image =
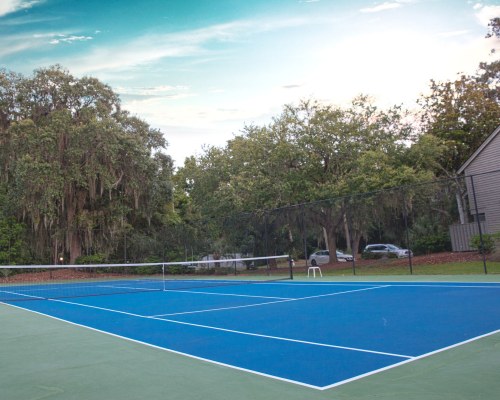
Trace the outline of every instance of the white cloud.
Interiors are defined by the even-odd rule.
[[[50,41],[50,44],[71,43],[78,41],[86,41],[94,39],[92,38],[94,37],[86,36],[78,36],[72,35],[68,36],[63,34],[59,34],[58,37]]]
[[[41,0],[0,0],[0,17],[23,9],[30,8],[37,4],[41,2]]]
[[[444,32],[440,33],[439,36],[446,38],[466,35],[467,34],[471,32],[468,30],[456,30],[458,31],[454,31]]]
[[[428,88],[430,79],[443,80],[454,79],[459,72],[474,73],[479,63],[487,57],[489,50],[488,43],[481,37],[470,39],[464,31],[452,31],[436,34],[398,30],[383,33],[369,32],[346,38],[340,43],[325,42],[303,57],[311,61],[295,75],[282,75],[274,80],[274,85],[251,88],[228,88],[224,91],[212,91],[208,101],[205,93],[192,93],[190,87],[180,91],[178,87],[165,86],[163,92],[166,96],[153,96],[157,92],[162,92],[161,88],[136,90],[136,93],[152,96],[141,98],[126,97],[123,107],[144,118],[154,126],[167,127],[166,136],[177,153],[172,155],[179,161],[178,153],[187,152],[192,153],[194,148],[201,146],[203,141],[221,145],[246,124],[267,124],[273,116],[280,112],[282,105],[304,98],[314,98],[332,104],[346,105],[359,93],[372,95],[381,107],[403,103],[408,107],[412,107],[420,94]],[[168,133],[187,131],[206,132],[195,140],[188,139],[189,145],[181,145],[182,137],[171,138]],[[169,94],[184,95],[173,101]],[[279,61],[274,68],[280,70]],[[283,65],[283,71],[290,65]],[[259,86],[259,82],[255,80],[255,86]]]
[[[485,6],[481,4],[475,4],[477,5],[473,8],[477,11],[475,15],[478,21],[482,26],[487,27],[491,19],[500,17],[500,6]],[[494,34],[488,41],[491,49],[491,53],[497,52],[500,48],[500,41]]]
[[[187,90],[189,87],[183,86],[158,85],[160,86],[149,87],[129,88],[123,88],[123,92],[131,94],[152,95],[156,95],[167,94],[171,93],[175,91],[183,90]]]
[[[121,95],[125,100],[135,108],[146,108],[150,107],[149,100],[154,99],[180,99],[193,96],[193,95],[189,90],[190,88],[186,86],[180,86],[160,85],[153,87],[124,87],[122,86],[114,88],[117,93]]]
[[[62,33],[46,32],[47,33],[23,34],[16,34],[0,36],[0,56],[12,56],[12,55],[33,49],[38,50],[43,49],[51,45],[56,45],[62,43],[72,43],[78,41],[86,41],[94,39],[90,36],[85,36]]]
[[[374,13],[384,11],[401,7],[401,3],[399,2],[384,2],[384,3],[377,5],[373,7],[362,8],[360,11],[363,13]]]
[[[22,35],[22,36],[13,37],[9,38],[7,46],[3,43],[6,42],[0,38],[0,57],[4,57],[9,56],[13,54],[19,53],[37,47],[36,41],[30,40],[29,36]]]
[[[474,6],[474,10],[476,10],[476,17],[480,24],[484,26],[488,26],[488,24],[492,18],[499,17],[500,17],[500,6],[485,6],[481,4],[477,4]]]
[[[471,40],[458,39],[449,41],[449,38],[407,31],[390,31],[383,33],[372,33],[350,37],[332,48],[322,50],[323,60],[319,61],[317,69],[310,72],[309,87],[314,89],[314,97],[324,99],[331,102],[334,95],[336,103],[345,103],[361,92],[374,96],[379,106],[386,106],[403,103],[410,108],[421,93],[427,89],[432,78],[439,81],[453,79],[461,72],[472,74],[476,71],[479,63],[488,57],[489,47],[485,40],[481,37]]]
[[[458,72],[473,73],[479,62],[486,59],[490,46],[482,36],[473,41],[469,31],[440,26],[443,32],[438,34],[402,31],[358,33],[357,37],[333,36],[326,15],[310,20],[305,18],[256,20],[244,20],[176,33],[138,36],[125,42],[104,47],[97,43],[87,51],[57,61],[75,74],[91,74],[103,80],[120,85],[112,87],[122,96],[124,108],[146,120],[154,127],[163,128],[177,162],[204,143],[222,145],[247,124],[266,124],[279,113],[282,105],[304,98],[315,98],[328,103],[344,104],[360,93],[372,95],[380,106],[394,105],[403,102],[409,106],[428,85],[430,79],[442,80],[453,79]],[[263,67],[254,62],[251,74],[235,70],[233,66],[247,66],[246,54],[238,53],[238,48],[260,50],[269,45],[258,34],[302,26],[307,24],[316,27],[321,24],[325,37],[332,34],[332,40],[308,41],[306,47],[299,40],[293,50],[300,56],[285,58],[276,57]],[[85,33],[47,33],[21,38],[15,42],[18,49],[34,41],[36,47],[54,41],[90,40],[97,32]],[[401,7],[411,2],[391,0],[360,11],[371,14]],[[176,74],[168,75],[180,65],[169,61],[180,57],[187,58],[182,67],[189,65],[178,80],[173,80]],[[480,5],[473,12],[485,20],[496,8]],[[223,56],[228,60],[236,53],[242,60],[236,62],[230,61],[233,70],[224,70],[226,63],[220,62]],[[11,49],[0,36],[0,54]],[[222,46],[224,53],[219,44],[246,42],[244,46]],[[286,56],[287,49],[280,49],[275,46],[265,54],[281,51]],[[252,63],[252,57],[259,57],[259,53],[248,53],[248,62]],[[200,71],[198,64],[210,60]],[[221,71],[227,75],[227,80],[218,76]],[[145,79],[141,82],[135,81],[139,75]],[[46,65],[54,62],[47,57]],[[190,86],[182,86],[187,81]]]
[[[78,59],[73,58],[68,60],[67,64],[72,65],[74,70],[78,72],[89,73],[104,71],[123,71],[137,66],[151,63],[165,58],[174,57],[184,57],[198,55],[204,52],[203,44],[211,40],[229,40],[231,30],[226,31],[215,29],[211,31],[197,31],[189,32],[184,36],[177,34],[149,36],[144,36],[123,44],[112,47],[98,48]],[[133,53],[133,57],[129,56]]]
[[[297,18],[293,19],[284,19],[261,21],[245,20],[211,26],[204,28],[170,34],[150,35],[145,35],[125,43],[111,47],[94,49],[91,53],[86,54],[80,58],[71,58],[63,63],[77,73],[92,73],[108,71],[124,71],[138,66],[150,64],[163,59],[209,55],[218,53],[209,50],[210,46],[215,43],[235,42],[244,40],[252,35],[279,29],[298,26],[308,23],[306,19]]]
[[[47,36],[43,37],[42,35],[19,34],[15,35],[10,35],[0,36],[0,56],[4,57],[30,50],[31,49],[37,49],[47,44]]]

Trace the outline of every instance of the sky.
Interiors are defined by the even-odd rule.
[[[285,104],[297,104],[302,99],[314,99],[328,104],[346,106],[359,94],[370,95],[381,108],[399,104],[411,109],[419,97],[428,91],[430,79],[442,81],[455,79],[459,73],[474,74],[481,61],[493,61],[498,54],[490,54],[493,39],[485,39],[489,19],[500,16],[500,0],[477,1],[461,0],[131,0],[0,0],[0,68],[30,76],[36,68],[60,64],[76,77],[92,76],[111,86],[120,96],[124,108],[163,132],[169,144],[166,152],[174,159],[176,166],[182,166],[185,157],[202,154],[204,146],[223,146],[247,125],[266,125],[279,114]]]

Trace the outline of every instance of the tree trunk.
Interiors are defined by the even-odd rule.
[[[82,256],[82,250],[81,243],[78,232],[70,232],[69,235],[69,248],[70,258],[69,263],[73,265],[76,261],[78,257]]]
[[[323,239],[325,244],[326,250],[329,250],[328,235],[328,233],[325,227],[323,225],[322,229],[323,233]]]
[[[347,252],[348,253],[352,252],[351,247],[351,233],[349,228],[348,219],[347,221],[347,216],[344,212],[344,227],[346,242],[347,250],[346,248]]]
[[[329,257],[329,261],[330,263],[337,262],[336,249],[337,251],[336,243],[337,235],[333,230],[329,236],[328,234],[328,241]]]
[[[462,224],[462,225],[466,223],[465,213],[464,211],[463,200],[460,192],[460,188],[457,187],[455,191],[455,194],[457,203],[458,213],[459,211],[460,224]]]
[[[355,256],[360,254],[360,248],[359,248],[362,235],[360,234],[362,233],[355,232],[353,240],[353,244],[352,255]]]

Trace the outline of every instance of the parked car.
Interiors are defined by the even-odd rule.
[[[315,266],[328,263],[329,261],[329,250],[321,250],[313,253],[309,256],[309,265]],[[338,262],[345,262],[353,260],[353,255],[346,254],[341,251],[337,250],[336,253]]]
[[[393,244],[371,244],[366,246],[363,252],[363,258],[378,258],[386,256],[389,257],[402,258],[406,258],[410,255],[413,255],[412,251],[407,249],[403,249]]]

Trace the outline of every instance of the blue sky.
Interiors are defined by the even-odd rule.
[[[402,103],[411,109],[419,95],[427,90],[430,79],[443,80],[454,79],[459,72],[474,73],[480,61],[493,61],[490,49],[496,44],[484,38],[489,18],[500,17],[500,0],[477,1],[459,0],[112,0],[0,0],[0,67],[29,75],[34,69],[59,63],[76,76],[91,75],[110,85],[121,96],[123,107],[164,132],[169,145],[168,152],[180,166],[186,156],[200,153],[204,144],[222,146],[247,124],[266,124],[279,113],[283,105],[310,98],[337,105],[345,105],[358,94],[369,94],[380,107]]]

